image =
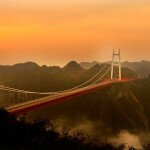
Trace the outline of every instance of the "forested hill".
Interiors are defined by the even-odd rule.
[[[45,118],[49,120],[53,120],[54,124],[60,123],[61,127],[68,126],[72,129],[83,129],[90,132],[99,138],[106,138],[109,136],[116,135],[123,130],[127,130],[134,133],[146,131],[149,132],[150,120],[150,91],[149,93],[150,85],[150,78],[146,78],[142,79],[139,79],[133,82],[125,84],[119,83],[109,87],[70,99],[70,101],[66,101],[53,106],[49,106],[33,111],[25,116],[28,121],[33,121],[37,118]],[[83,70],[77,62],[72,61],[62,68],[55,66],[40,66],[32,62],[29,62],[12,66],[0,66],[0,83],[6,85],[13,87],[35,91],[44,91],[64,89],[80,84],[92,77],[105,65],[103,64],[98,64],[87,70]],[[66,136],[62,136],[62,133],[59,133],[52,130],[47,131],[44,126],[38,123],[33,124],[25,123],[24,120],[20,122],[6,112],[0,111],[0,126],[1,130],[0,131],[1,135],[4,135],[3,140],[0,146],[5,149],[7,148],[6,141],[10,143],[10,147],[19,148],[23,145],[27,150],[30,145],[33,150],[37,144],[36,149],[43,147],[45,144],[45,149],[49,148],[54,149],[58,146],[60,150],[61,145],[66,149],[76,145],[81,149],[92,149],[90,145],[86,145],[78,138],[76,133],[74,137]],[[122,68],[123,77],[134,77],[138,74],[127,68]],[[106,68],[103,70],[101,75],[110,67],[109,63]],[[105,149],[100,144],[100,148],[96,147],[95,149]],[[113,147],[107,147],[106,149],[116,149]],[[50,144],[47,140],[53,140]],[[109,74],[105,77],[110,77],[110,72]],[[69,141],[69,145],[65,146]],[[81,134],[81,139],[84,138]],[[115,68],[115,74],[117,71]],[[18,140],[20,140],[20,145],[18,141]]]
[[[144,60],[140,62],[124,62],[123,65],[122,63],[123,67],[127,67],[133,70],[138,73],[140,77],[147,77],[150,73],[150,61],[144,61]]]
[[[59,120],[64,126],[68,125],[71,127],[79,126],[85,123],[85,126],[89,125],[97,129],[97,134],[101,133],[105,135],[110,133],[112,131],[117,133],[123,130],[127,130],[132,131],[149,129],[150,125],[150,100],[149,102],[150,95],[149,91],[150,87],[150,78],[145,79],[139,79],[130,83],[122,84],[124,83],[117,83],[109,87],[99,90],[99,89],[93,92],[75,97],[67,101],[58,104],[53,106],[54,107],[48,106],[38,110],[36,110],[26,116],[31,121],[38,116],[50,119]]]
[[[147,77],[150,73],[150,61],[143,61],[145,60],[138,62],[123,62],[122,65],[124,67],[126,67],[136,72],[141,77]],[[80,63],[81,67],[83,67],[85,69],[89,69],[95,65],[96,64],[100,64],[100,63],[95,61],[93,62],[82,62]]]
[[[61,90],[73,87],[80,84],[94,76],[104,65],[104,64],[99,65],[99,63],[88,70],[84,70],[77,62],[73,61],[72,61],[62,68],[58,66],[51,66],[49,67],[45,65],[41,66],[40,66],[33,62],[22,63],[11,66],[0,66],[0,84],[3,85],[21,89],[35,91],[41,91],[39,92],[46,91],[54,91]],[[136,73],[131,70],[127,68],[122,69],[123,73],[123,77],[130,77],[137,76]],[[101,73],[99,77],[110,67],[109,63],[104,70]],[[110,77],[110,73],[104,78],[109,77]]]

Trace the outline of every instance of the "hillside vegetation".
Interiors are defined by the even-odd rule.
[[[103,149],[119,149],[121,150],[125,148],[124,145],[116,146],[102,142],[104,139],[108,139],[113,136],[116,136],[124,130],[136,134],[142,132],[149,133],[150,119],[150,91],[149,93],[150,85],[150,77],[123,84],[124,83],[117,83],[112,86],[83,95],[69,99],[66,101],[52,106],[48,106],[31,112],[25,115],[26,123],[23,118],[19,121],[4,110],[0,111],[0,134],[5,136],[1,142],[0,149],[53,149],[72,149],[72,146],[75,150],[82,149],[92,150]],[[62,68],[55,66],[48,67],[46,66],[38,66],[37,64],[30,62],[22,64],[17,64],[13,66],[0,66],[0,78],[1,84],[17,88],[34,91],[51,91],[60,90],[72,87],[84,82],[97,73],[105,64],[98,64],[87,70],[83,70],[77,62],[72,61]],[[123,77],[136,77],[138,74],[127,68],[122,68]],[[98,142],[92,142],[86,134],[82,134],[79,132],[74,132],[77,129],[87,133],[98,140]],[[51,120],[53,124],[47,124],[43,119]],[[2,106],[5,99],[2,95],[0,101]],[[141,143],[143,146],[149,144],[142,139]],[[110,67],[109,63],[106,68],[102,71],[101,75]],[[111,73],[109,73],[105,78],[109,78]],[[147,150],[149,146],[142,148]],[[59,132],[55,129],[61,129]],[[70,131],[66,131],[69,127]],[[115,68],[115,75],[117,71]],[[41,120],[36,122],[35,120]]]
[[[61,90],[73,87],[82,83],[88,80],[96,74],[104,65],[105,64],[97,65],[93,66],[92,68],[88,70],[84,70],[77,62],[73,61],[72,61],[67,64],[67,65],[62,68],[61,68],[57,66],[50,66],[50,67],[43,65],[45,66],[40,66],[32,62],[23,63],[21,64],[17,64],[13,66],[0,66],[0,84],[3,85],[21,89],[25,90],[45,92],[48,91],[54,91]],[[136,75],[133,71],[126,68],[123,68],[123,77],[126,76],[136,76]],[[98,78],[103,74],[107,71],[106,70],[111,66],[107,65],[106,67],[97,78]],[[110,77],[110,73],[108,73],[106,77],[103,79]]]
[[[26,123],[22,117],[22,119],[18,121],[15,117],[11,115],[4,110],[0,109],[0,133],[1,137],[0,144],[0,149],[3,150],[34,150],[32,149],[41,150],[72,150],[133,150],[131,149],[137,150],[132,146],[126,146],[125,142],[120,144],[121,145],[117,145],[104,141],[106,142],[99,142],[95,140],[91,140],[89,136],[86,134],[78,130],[71,134],[70,134],[68,129],[64,129],[60,131],[57,131],[53,125],[53,124],[46,120],[42,120],[36,121],[33,123]],[[146,146],[143,146],[142,150],[149,150],[149,145],[144,145]]]
[[[122,65],[124,67],[126,67],[134,71],[141,77],[147,77],[150,73],[150,61],[146,61],[142,60],[141,62],[123,62]],[[81,67],[83,67],[85,69],[89,69],[95,65],[95,64],[99,64],[101,63],[94,61],[96,62],[82,62],[80,63]]]

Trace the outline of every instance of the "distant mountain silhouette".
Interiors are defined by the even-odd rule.
[[[80,65],[83,69],[89,69],[95,65],[97,64],[101,64],[99,62],[95,61],[91,62],[81,62]]]
[[[82,71],[83,69],[76,61],[72,61],[70,62],[65,66],[62,68],[66,71]]]
[[[86,71],[87,76],[93,74],[95,74],[99,71],[97,70],[101,70],[100,76],[104,74],[103,73],[107,71],[108,69],[109,67],[110,69],[110,64],[107,64],[105,68],[102,68],[106,65],[104,64],[97,64],[95,65]],[[127,68],[128,67],[123,67],[122,70],[122,78],[125,78],[130,77],[128,78],[133,77],[137,77],[137,73],[133,71],[132,70]],[[114,69],[114,77],[117,78],[118,76],[118,69],[116,66]],[[110,78],[110,71],[106,76],[106,78]]]
[[[131,69],[139,74],[139,76],[144,77],[148,76],[150,73],[150,61],[142,61],[140,62],[125,62],[121,65],[123,65],[123,67],[127,67]]]
[[[84,70],[77,62],[73,61],[70,61],[65,67],[61,68],[58,66],[51,66],[49,67],[45,65],[41,66],[37,65],[37,64],[32,62],[22,63],[11,66],[0,66],[0,83],[9,86],[16,88],[20,88],[25,90],[40,91],[50,91],[61,90],[65,89],[70,88],[84,82],[94,76],[104,65],[105,64],[98,65],[98,64],[94,66],[90,69],[88,70]],[[126,68],[123,68],[123,77],[126,76],[132,76],[136,74],[131,70]],[[98,78],[111,66],[109,65],[108,64],[106,68],[102,70],[101,74],[96,78]],[[106,78],[110,77],[110,73],[105,77]]]
[[[16,68],[21,69],[19,68],[28,69],[35,69],[41,67],[39,65],[33,62],[28,62],[24,63],[20,63],[13,65],[13,68]]]
[[[85,72],[85,71],[79,64],[74,61],[73,61],[69,63],[63,68],[58,67],[60,66],[51,66],[49,67],[45,65],[41,66],[40,66],[35,63],[31,62],[21,63],[11,66],[0,66],[0,83],[4,85],[16,88],[25,89],[23,90],[40,91],[47,91],[62,90],[68,88],[69,88],[78,84],[78,78],[81,74]]]
[[[147,77],[150,73],[150,61],[144,61],[144,60],[140,62],[124,62],[122,63],[122,67],[126,67],[132,70],[137,73],[140,77]],[[89,69],[92,68],[95,64],[99,64],[100,63],[95,61],[93,62],[82,62],[81,61],[80,66],[85,69]],[[109,65],[111,63],[110,61]]]

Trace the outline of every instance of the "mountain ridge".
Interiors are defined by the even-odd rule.
[[[127,62],[122,62],[122,67],[126,67],[132,70],[137,73],[139,73],[137,74],[141,77],[147,77],[150,73],[150,61],[142,60],[143,61],[135,62],[129,62],[125,61]],[[83,62],[79,64],[85,69],[89,68],[87,69],[89,69],[95,65],[96,64],[94,64],[91,62]],[[111,64],[111,62],[108,62],[108,64]],[[97,61],[96,63],[98,63]]]
[[[92,62],[83,62],[79,63],[82,68],[85,69],[89,69],[95,65],[100,64],[102,63],[95,61]]]

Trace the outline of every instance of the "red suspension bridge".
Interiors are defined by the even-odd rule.
[[[77,86],[66,90],[53,92],[47,92],[43,93],[39,92],[34,92],[28,91],[12,88],[5,86],[0,85],[0,91],[4,91],[9,93],[11,96],[11,102],[5,104],[5,105],[2,106],[5,107],[7,111],[13,114],[19,114],[21,113],[30,111],[36,108],[37,108],[64,101],[64,100],[68,100],[66,99],[72,97],[82,94],[106,87],[118,82],[122,83],[130,81],[134,79],[123,79],[121,75],[121,62],[120,49],[118,53],[116,53],[113,51],[112,61],[112,65],[108,68],[104,74],[100,76],[101,77],[97,80],[95,80],[98,75],[103,72],[102,71],[109,65],[106,64],[99,70],[97,74],[96,74],[91,78],[87,81]],[[119,69],[118,78],[114,78],[114,66],[117,66]],[[110,73],[111,71],[111,78],[108,79],[102,82],[99,82],[106,78],[104,77]]]

